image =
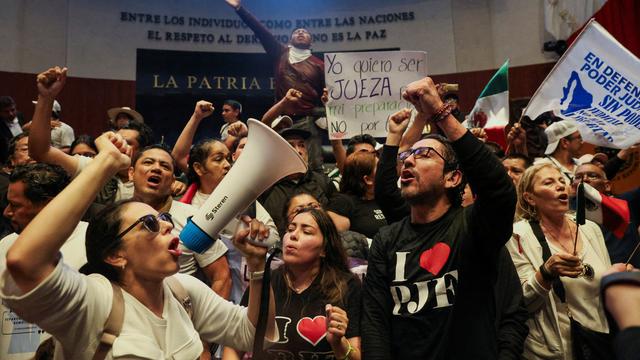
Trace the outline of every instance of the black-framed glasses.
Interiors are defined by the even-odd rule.
[[[403,162],[407,159],[412,155],[413,155],[415,159],[428,158],[432,152],[442,159],[446,165],[447,161],[439,152],[432,147],[417,147],[417,148],[404,151],[398,154],[398,161]]]
[[[174,224],[171,215],[163,212],[158,214],[157,216],[151,214],[145,215],[140,218],[135,222],[119,234],[118,234],[116,238],[121,238],[127,233],[134,229],[138,224],[142,223],[144,228],[152,233],[156,233],[160,231],[160,220],[168,222],[173,226]]]

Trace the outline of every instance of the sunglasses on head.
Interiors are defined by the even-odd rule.
[[[117,235],[117,238],[122,238],[126,234],[136,227],[138,224],[142,223],[145,229],[152,233],[156,233],[160,231],[160,220],[165,221],[171,223],[172,227],[174,224],[171,215],[168,213],[159,213],[157,216],[152,214],[144,215],[123,231]]]

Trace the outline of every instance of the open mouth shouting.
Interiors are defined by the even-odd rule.
[[[558,196],[558,200],[563,203],[568,203],[569,197],[567,193],[563,193]]]
[[[407,185],[413,181],[414,179],[415,181],[415,176],[412,171],[408,170],[404,169],[406,170],[402,170],[400,178],[401,185]]]
[[[151,174],[147,179],[147,185],[152,188],[156,190],[159,186],[162,180],[162,178],[161,176],[156,174]]]
[[[174,237],[170,242],[168,248],[169,253],[173,255],[174,257],[178,257],[182,254],[182,250],[180,248],[180,242],[178,237]]]

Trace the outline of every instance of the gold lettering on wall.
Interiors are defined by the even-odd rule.
[[[256,78],[254,77],[253,76],[251,83],[249,87],[250,90],[257,89],[255,90],[260,90],[261,88]]]
[[[191,89],[193,84],[197,81],[197,77],[192,75],[189,75],[188,78],[188,88]]]
[[[206,77],[203,77],[199,87],[201,90],[204,87],[208,88],[206,89],[210,89],[212,88],[209,82]]]
[[[165,86],[167,87],[165,88],[178,88],[175,78],[172,76],[170,76]]]
[[[227,80],[227,90],[232,89],[238,89],[236,85],[236,78],[234,77],[228,77]]]
[[[164,88],[164,86],[163,84],[159,84],[158,81],[159,75],[154,74],[154,81],[153,88]]]
[[[212,76],[186,75],[175,76],[173,75],[164,76],[160,74],[153,74],[153,80],[152,89],[176,89],[186,87],[188,89],[196,88],[201,89],[228,90],[261,90],[268,85],[264,79],[262,86],[259,79],[255,77]],[[272,90],[275,85],[274,78],[269,78],[269,85]]]

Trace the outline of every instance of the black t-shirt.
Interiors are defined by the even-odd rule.
[[[276,320],[279,332],[279,342],[272,345],[266,351],[270,359],[334,359],[333,351],[326,339],[325,306],[327,304],[319,290],[320,276],[316,278],[309,288],[299,294],[292,291],[287,291],[287,285],[282,268],[273,271],[272,278],[272,287],[274,292],[276,308]],[[344,306],[339,306],[346,311],[349,321],[345,336],[347,339],[360,336],[361,283],[353,274],[345,274],[349,279],[347,283],[347,292]],[[248,304],[248,291],[246,291],[241,304]]]
[[[363,234],[369,238],[373,237],[381,227],[387,225],[385,217],[375,200],[363,200],[353,195],[341,194],[337,194],[332,200],[327,209],[350,219],[350,230]]]
[[[463,137],[451,143],[460,161],[461,168],[477,196],[476,202],[468,208],[451,207],[439,218],[424,224],[411,223],[411,218],[407,217],[381,229],[373,240],[368,259],[368,268],[363,289],[362,337],[363,357],[367,359],[497,359],[494,286],[497,275],[497,261],[500,250],[512,234],[512,222],[515,210],[516,194],[512,183],[497,158],[479,141],[468,132]],[[395,192],[393,181],[382,183]],[[401,204],[393,204],[399,209]]]
[[[447,359],[454,334],[463,327],[472,332],[486,334],[482,341],[487,343],[483,352],[492,350],[495,345],[493,282],[496,272],[491,269],[497,261],[491,247],[483,248],[469,241],[470,231],[464,224],[469,221],[470,209],[452,208],[441,218],[429,224],[411,224],[408,218],[382,229],[374,239],[371,247],[366,282],[368,292],[365,314],[374,308],[367,306],[372,302],[387,302],[387,322],[391,354],[396,354],[401,358],[416,358]],[[461,312],[467,312],[470,308],[474,309],[465,320],[460,318]],[[375,289],[371,285],[381,281],[383,285]],[[460,339],[453,341],[468,341]]]

